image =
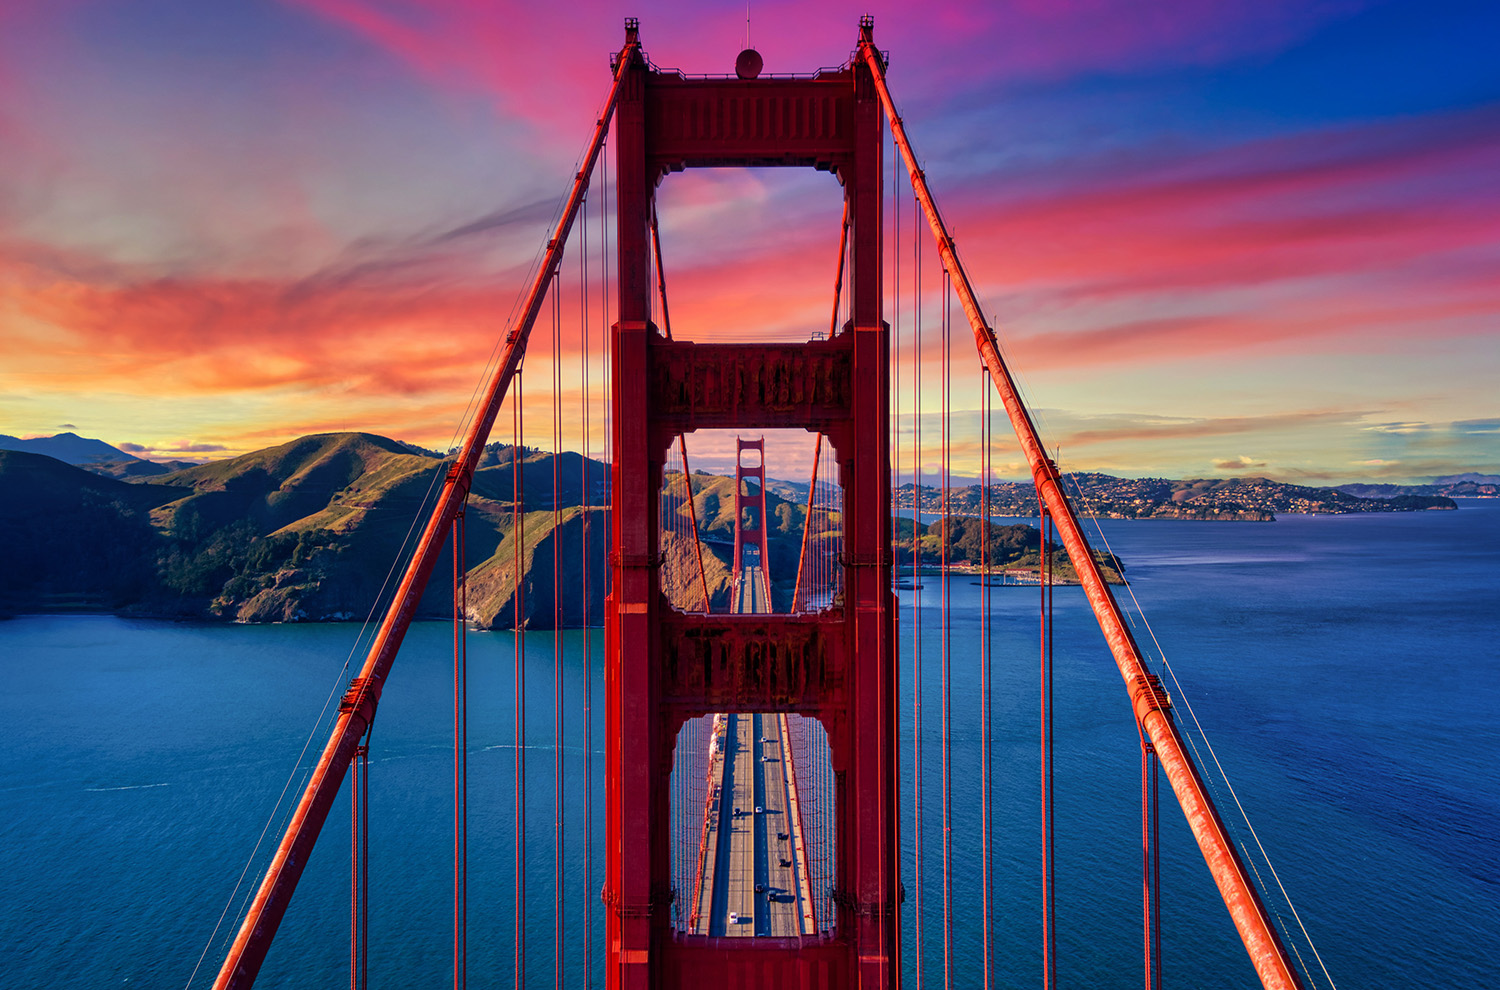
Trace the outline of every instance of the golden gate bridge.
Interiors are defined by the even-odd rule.
[[[1034,478],[1041,510],[1038,577],[1041,698],[1041,986],[1057,986],[1052,670],[1054,548],[1065,550],[1126,686],[1141,744],[1141,973],[1148,990],[1161,987],[1157,780],[1165,775],[1262,985],[1280,989],[1316,983],[1222,820],[1166,694],[1111,592],[981,307],[886,84],[886,59],[865,16],[848,62],[810,75],[764,75],[758,52],[742,52],[733,76],[690,76],[656,67],[644,54],[634,18],[611,62],[612,84],[558,221],[363,665],[340,702],[337,720],[218,972],[216,988],[252,986],[346,775],[350,777],[350,988],[367,986],[369,732],[392,665],[445,545],[454,548],[453,982],[467,986],[469,932],[464,520],[471,479],[508,398],[515,438],[523,436],[522,367],[535,326],[550,309],[553,452],[562,450],[561,273],[565,246],[580,230],[580,320],[590,320],[586,201],[599,204],[598,268],[607,348],[608,560],[592,560],[590,526],[604,527],[585,478],[576,560],[563,561],[563,541],[552,538],[554,629],[562,625],[563,600],[605,568],[605,868],[599,885],[584,855],[581,931],[564,937],[562,679],[555,680],[552,980],[563,986],[564,953],[577,948],[588,985],[599,953],[606,987],[891,987],[924,981],[921,937],[903,959],[903,924],[924,924],[921,667],[914,679],[913,903],[902,883],[901,729],[893,489],[893,415],[900,412],[902,359],[884,307],[902,318],[902,191],[910,208],[911,368],[923,362],[920,220],[931,232],[941,270],[941,531],[940,844],[944,986],[954,977],[955,873],[979,873],[982,985],[990,986],[993,940],[988,636],[965,652],[981,665],[981,776],[961,799],[978,801],[982,834],[979,863],[954,863],[951,698],[954,645],[948,631],[950,400],[955,296],[983,368],[985,407],[997,396]],[[673,333],[656,206],[657,187],[684,168],[813,168],[836,176],[844,194],[831,320],[792,342],[700,342]],[[777,612],[768,535],[765,431],[806,430],[815,451],[789,601]],[[525,713],[522,470],[516,456],[511,520],[516,638],[514,984],[522,988],[544,977],[527,945]],[[701,514],[707,483],[690,469],[687,437],[705,430],[736,435],[731,573],[708,578]],[[922,375],[911,374],[915,474],[921,476]],[[584,718],[584,829],[590,828],[591,738]],[[616,265],[612,289],[606,264],[611,191]],[[910,512],[913,581],[921,569],[915,503]],[[585,349],[583,443],[589,450],[589,357]],[[592,910],[604,912],[604,943],[594,946]],[[558,459],[553,457],[551,513],[558,523]],[[981,598],[989,597],[988,561],[980,556]]]

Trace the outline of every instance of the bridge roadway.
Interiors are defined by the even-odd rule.
[[[809,889],[797,850],[801,847],[800,824],[790,810],[796,806],[795,780],[790,771],[783,719],[775,714],[723,714],[724,732],[711,771],[720,793],[715,820],[705,823],[709,850],[700,884],[707,888],[703,901],[707,906],[695,929],[696,933],[722,937],[791,936],[810,932]],[[760,568],[745,566],[740,588],[733,606],[735,612],[767,612],[771,609]]]

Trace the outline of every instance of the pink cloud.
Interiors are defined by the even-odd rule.
[[[998,79],[1058,78],[1077,73],[1216,64],[1289,46],[1322,25],[1365,6],[1352,0],[1314,5],[1283,0],[1202,3],[1197,0],[1168,0],[1145,7],[1127,0],[1079,0],[1075,2],[951,3],[924,6],[885,0],[862,7],[876,17],[876,43],[892,48],[894,70],[912,91],[936,94]],[[477,0],[287,0],[389,52],[433,84],[465,92],[488,94],[507,110],[549,130],[563,107],[586,111],[603,99],[608,82],[607,55],[623,45],[621,7],[599,0],[560,4],[499,4]],[[784,1],[754,7],[749,35],[773,72],[806,72],[844,60],[856,41],[857,15],[849,8]],[[640,12],[642,46],[656,62],[692,73],[732,71],[734,55],[744,43],[745,25],[738,8],[675,2]]]
[[[982,230],[982,236],[959,238],[968,263],[1004,273],[1007,281],[1038,284],[1069,282],[1076,292],[1226,284],[1254,284],[1292,276],[1387,267],[1438,251],[1493,242],[1500,230],[1500,201],[1447,188],[1500,168],[1500,139],[1487,115],[1479,114],[1431,125],[1382,125],[1343,135],[1316,134],[1251,143],[1121,179],[1083,180],[1068,188],[1009,202],[966,189],[958,198],[961,233]]]

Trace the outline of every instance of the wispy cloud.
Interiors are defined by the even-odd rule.
[[[1066,434],[1059,441],[1066,447],[1076,447],[1094,444],[1133,441],[1212,437],[1357,422],[1365,413],[1345,410],[1311,410],[1252,417],[1187,418],[1110,417],[1121,425],[1076,429]]]
[[[1213,462],[1215,469],[1223,471],[1238,471],[1250,469],[1261,469],[1267,467],[1267,461],[1258,461],[1246,455],[1239,455],[1238,457],[1227,459],[1217,460]]]
[[[225,444],[197,442],[181,440],[179,441],[147,445],[131,442],[122,442],[115,445],[120,449],[129,453],[143,455],[170,456],[186,454],[213,453],[223,452],[230,449]]]

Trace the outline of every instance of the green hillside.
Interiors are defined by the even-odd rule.
[[[150,511],[178,496],[175,491],[152,485],[130,484],[96,475],[46,455],[0,450],[0,580],[0,606],[7,609],[77,607],[122,608],[151,598],[158,588],[155,557],[161,538],[151,524]]]
[[[906,518],[894,519],[893,542],[899,567],[912,567],[914,538],[917,567],[938,567],[944,559],[944,543],[948,564],[962,569],[988,572],[1009,571],[1037,572],[1041,560],[1040,533],[1037,528],[1024,524],[1001,525],[968,516],[950,516],[951,524],[945,529],[940,520],[925,524]],[[1064,584],[1077,584],[1077,574],[1066,551],[1058,542],[1049,542],[1054,581]],[[1113,584],[1123,583],[1124,565],[1116,556],[1095,549],[1093,555],[1106,582]]]
[[[319,434],[223,461],[194,466],[131,485],[36,454],[0,451],[0,552],[8,563],[0,580],[0,607],[12,611],[73,607],[249,622],[363,619],[392,587],[437,494],[449,461],[386,438],[364,433]],[[557,455],[494,444],[484,452],[464,517],[468,618],[482,628],[532,627],[573,626],[602,618],[609,543],[608,468],[574,453]],[[729,608],[734,530],[734,479],[700,473],[691,476],[691,509],[681,473],[667,473],[663,493],[662,588],[669,602],[687,611],[702,608],[704,579],[714,611]],[[775,609],[790,608],[802,546],[806,505],[767,491],[768,569]],[[990,526],[991,558],[997,565],[1035,563],[1035,529]],[[451,558],[445,550],[417,613],[433,617],[451,615]],[[961,565],[978,560],[979,520],[954,519],[948,557]],[[841,539],[842,518],[836,512],[818,516],[812,547],[834,553]],[[924,565],[939,559],[938,528],[920,526],[915,533]],[[584,582],[580,561],[585,537],[595,569]],[[520,489],[520,569],[516,567],[515,496]],[[695,513],[701,538],[703,578],[690,531]],[[909,522],[902,538],[909,557],[912,537]]]
[[[681,496],[681,472],[668,472],[663,486],[669,494],[667,511],[674,511],[690,525],[691,513],[695,511],[704,550],[704,570],[714,611],[728,610],[732,568],[734,529],[734,478],[698,473],[691,475],[694,508],[690,511]],[[776,611],[790,608],[801,551],[806,504],[787,501],[768,488],[766,492],[768,571],[771,580],[772,602]],[[663,592],[679,609],[694,610],[701,608],[702,592],[695,551],[690,540],[677,540],[670,524],[663,521]],[[838,524],[838,513],[833,513],[833,523]]]

